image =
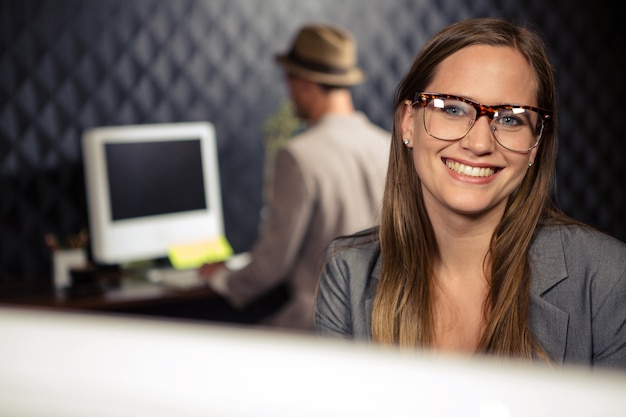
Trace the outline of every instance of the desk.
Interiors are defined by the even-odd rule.
[[[117,284],[107,287],[100,292],[71,295],[48,293],[23,296],[2,300],[3,303],[34,307],[79,310],[106,310],[110,311],[131,309],[137,307],[194,299],[213,299],[218,296],[209,288],[204,288],[181,290],[171,289],[136,278],[121,278]]]
[[[103,275],[99,277],[103,290],[97,293],[72,295],[60,295],[52,293],[20,296],[0,299],[0,304],[29,308],[101,312],[191,319],[246,324],[255,324],[268,314],[270,314],[288,298],[285,289],[281,287],[247,308],[242,310],[235,309],[208,287],[181,290],[169,288],[152,283],[137,275],[116,272]]]

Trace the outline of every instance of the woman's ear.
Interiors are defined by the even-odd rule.
[[[531,150],[529,157],[529,167],[533,165],[535,161],[536,156],[538,151],[539,146],[541,146],[541,143]]]
[[[412,147],[412,143],[414,135],[415,119],[415,114],[416,112],[410,100],[405,100],[402,110],[400,127],[401,127],[402,139],[405,145]]]

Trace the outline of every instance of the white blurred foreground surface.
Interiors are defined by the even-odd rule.
[[[487,417],[626,416],[626,374],[575,369],[552,369],[443,356],[408,355],[340,341],[194,323],[47,312],[0,308],[0,414],[4,417],[122,417],[151,416],[271,417],[466,416]]]

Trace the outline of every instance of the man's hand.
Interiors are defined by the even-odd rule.
[[[224,262],[217,262],[213,263],[207,263],[200,266],[198,271],[199,271],[200,276],[207,281],[210,281],[213,275],[217,270],[222,268],[223,266],[224,268]]]
[[[225,262],[215,262],[213,263],[206,263],[198,268],[198,274],[206,283],[208,287],[221,296],[226,297],[228,291],[227,274],[227,270],[225,266]]]

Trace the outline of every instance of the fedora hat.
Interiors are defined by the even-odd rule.
[[[357,65],[357,55],[356,42],[350,33],[343,29],[335,26],[314,24],[305,26],[299,30],[288,52],[274,56],[276,61],[291,75],[318,83],[333,86],[351,86],[361,83],[365,78],[365,74]]]

